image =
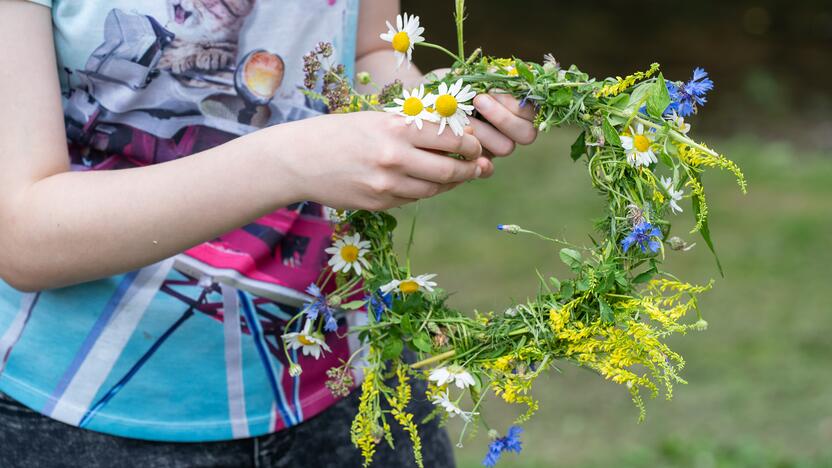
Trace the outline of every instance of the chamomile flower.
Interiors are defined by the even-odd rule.
[[[434,405],[440,406],[452,417],[458,414],[464,421],[469,422],[475,413],[464,411],[451,401],[447,392],[443,392],[433,396],[432,401]]]
[[[428,109],[434,102],[435,96],[431,94],[425,94],[424,84],[419,87],[414,89],[410,92],[406,90],[403,91],[403,98],[393,99],[396,106],[385,108],[385,111],[395,113],[404,116],[407,124],[415,123],[418,129],[422,129],[423,125],[423,119],[434,123],[437,119],[436,114],[429,112]]]
[[[406,58],[409,67],[414,45],[425,40],[421,35],[425,31],[420,25],[418,16],[410,16],[406,13],[403,15],[397,15],[396,25],[395,29],[389,21],[386,24],[388,28],[388,32],[380,35],[381,39],[387,42],[390,42],[397,59],[397,67],[400,67]]]
[[[330,352],[331,350],[325,341],[323,335],[312,330],[312,320],[306,320],[305,324],[302,331],[283,334],[282,338],[291,349],[295,350],[300,348],[304,356],[312,356],[316,359],[320,358],[324,350]]]
[[[356,233],[336,240],[333,246],[326,249],[325,252],[332,255],[328,263],[332,267],[334,272],[342,272],[346,273],[353,269],[359,276],[362,272],[362,267],[365,268],[369,266],[368,261],[363,257],[369,252],[370,242],[361,240],[360,235]]]
[[[631,135],[621,135],[622,146],[625,150],[628,164],[635,168],[642,167],[646,167],[653,163],[657,163],[657,158],[651,147],[653,142],[649,133],[645,134],[644,125],[639,123],[635,129],[630,129]]]
[[[666,116],[673,124],[676,129],[681,133],[685,135],[689,132],[691,128],[690,124],[685,122],[685,119],[674,110],[669,116]]]
[[[666,190],[670,196],[670,200],[669,204],[673,213],[680,213],[684,210],[679,206],[677,202],[683,198],[684,192],[683,190],[676,190],[674,187],[675,185],[670,177],[663,177],[660,179],[663,186]]]
[[[381,292],[386,294],[392,291],[397,291],[406,294],[411,294],[420,291],[424,293],[431,293],[437,285],[437,282],[429,281],[438,275],[434,274],[424,274],[416,277],[412,277],[402,280],[393,280],[380,288]]]
[[[438,134],[442,134],[447,124],[455,135],[460,136],[464,134],[464,127],[471,121],[467,118],[474,111],[474,106],[466,103],[476,96],[476,92],[471,90],[470,85],[463,86],[463,82],[461,78],[458,81],[449,87],[446,83],[441,83],[437,91],[437,95],[434,101],[434,110],[438,116],[440,125]]]
[[[436,368],[432,370],[429,376],[429,380],[436,382],[437,385],[441,387],[454,382],[458,388],[463,389],[476,384],[471,374],[459,365],[451,365],[453,366]]]

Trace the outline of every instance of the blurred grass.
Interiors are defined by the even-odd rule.
[[[666,268],[685,279],[701,283],[717,278],[716,287],[700,303],[710,330],[674,339],[672,345],[688,359],[684,376],[691,384],[678,386],[673,401],[649,400],[647,421],[640,425],[626,390],[570,365],[539,379],[535,392],[542,409],[525,427],[522,455],[506,454],[502,467],[535,467],[832,467],[832,337],[831,290],[832,190],[832,160],[826,155],[794,151],[788,144],[765,143],[751,136],[713,143],[742,166],[750,183],[750,193],[743,197],[729,174],[706,174],[713,236],[727,275],[721,280],[705,244],[686,233],[693,225],[689,207],[677,221],[673,234],[699,242],[693,252],[670,254]],[[566,276],[553,246],[529,237],[517,237],[496,232],[497,223],[511,223],[586,244],[592,218],[601,215],[602,201],[590,188],[584,163],[572,163],[567,153],[575,133],[563,130],[542,137],[534,146],[520,149],[510,160],[499,161],[497,174],[489,181],[471,183],[443,196],[397,212],[404,227],[418,208],[419,222],[412,254],[414,272],[438,272],[441,286],[454,294],[450,303],[464,310],[503,311],[512,298],[523,299],[537,290],[535,267],[544,275]],[[460,467],[480,466],[488,439],[483,431],[456,453]],[[519,412],[493,400],[487,410],[489,425],[504,432]],[[460,427],[451,425],[453,442]]]

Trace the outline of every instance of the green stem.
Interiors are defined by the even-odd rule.
[[[460,62],[463,62],[465,57],[464,48],[463,23],[464,23],[464,0],[456,0],[456,8],[455,17],[457,37],[458,53],[460,58]]]
[[[418,362],[410,366],[415,369],[418,369],[440,361],[451,358],[456,355],[456,350],[451,350],[431,357]]]
[[[442,51],[450,57],[454,59],[454,62],[460,62],[464,61],[449,50],[439,45],[427,42],[419,42],[414,45],[416,45],[431,48]]]

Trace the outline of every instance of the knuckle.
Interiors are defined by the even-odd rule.
[[[390,114],[383,116],[386,120],[385,124],[386,130],[394,135],[398,136],[402,136],[407,129],[407,126],[403,118],[398,118],[397,116]]]
[[[433,197],[439,194],[442,187],[438,184],[431,184],[426,188],[425,193],[425,198],[428,198]]]
[[[392,145],[382,148],[377,163],[379,167],[386,169],[397,167],[400,161],[399,151]]]
[[[393,179],[387,176],[379,176],[370,183],[370,189],[372,193],[378,196],[386,195],[392,191],[395,185]]]
[[[452,165],[447,168],[443,169],[440,173],[438,178],[438,182],[442,184],[446,184],[450,183],[454,181],[456,177],[456,171]]]

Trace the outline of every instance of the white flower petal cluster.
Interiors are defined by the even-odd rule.
[[[386,294],[392,291],[396,291],[405,294],[411,294],[420,291],[424,293],[432,293],[437,285],[437,283],[430,280],[437,276],[436,274],[424,274],[416,277],[411,277],[401,280],[394,280],[382,286],[380,289],[383,294]]]
[[[397,67],[400,67],[402,63],[406,60],[410,68],[413,48],[415,44],[425,41],[421,35],[424,31],[424,28],[420,26],[420,20],[418,16],[409,15],[405,12],[404,15],[397,15],[396,24],[396,28],[389,22],[387,22],[388,32],[381,34],[380,38],[386,42],[390,42],[395,54],[397,61]]]
[[[436,385],[442,387],[453,382],[458,388],[463,389],[475,385],[475,381],[472,375],[459,365],[453,365],[448,367],[441,367],[433,369],[428,377],[430,381],[436,382]]]
[[[437,115],[429,110],[435,101],[436,96],[432,94],[426,94],[424,85],[411,91],[403,90],[403,98],[398,98],[394,100],[396,106],[384,108],[385,111],[395,113],[404,117],[407,124],[415,123],[420,130],[423,128],[423,121],[435,122],[439,121]]]
[[[302,331],[283,334],[282,338],[292,350],[301,349],[304,356],[312,356],[316,359],[320,358],[324,351],[330,352],[331,350],[325,341],[324,336],[320,333],[312,330],[312,320],[307,320]],[[297,371],[297,369],[290,369],[290,371]]]
[[[473,417],[476,413],[464,411],[451,401],[447,392],[443,392],[433,397],[432,400],[433,404],[440,406],[448,413],[450,417],[459,416],[466,422],[470,422]]]
[[[674,182],[670,177],[662,177],[660,180],[663,186],[669,194],[670,198],[669,204],[673,213],[680,213],[684,210],[677,204],[683,198],[684,194],[684,190],[677,190],[674,188],[676,184]]]
[[[371,245],[370,241],[362,241],[359,234],[357,233],[336,240],[332,247],[325,249],[325,252],[332,255],[328,263],[333,269],[333,271],[346,273],[353,269],[359,276],[362,272],[362,268],[366,268],[370,265],[365,257],[368,252]]]
[[[628,164],[635,168],[646,167],[658,162],[657,158],[652,149],[653,141],[653,135],[649,133],[645,133],[644,125],[639,123],[635,129],[631,128],[630,131],[631,135],[621,135],[622,146],[625,150]]]

